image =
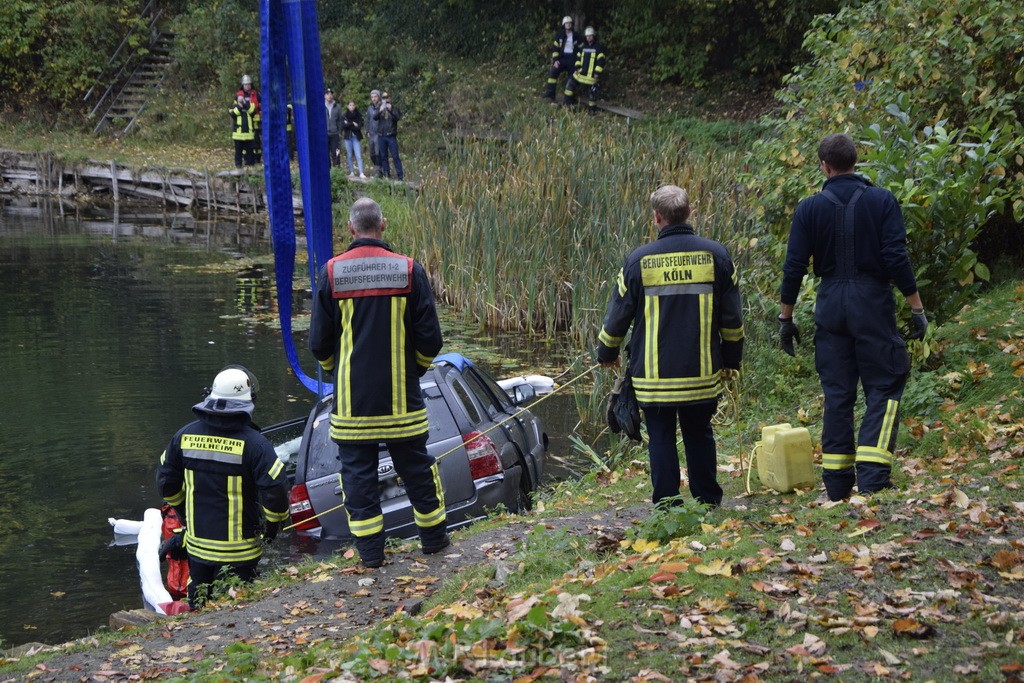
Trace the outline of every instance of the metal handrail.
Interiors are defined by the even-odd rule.
[[[97,76],[94,84],[86,93],[83,98],[83,102],[88,102],[93,92],[97,86],[101,84],[107,71],[116,61],[121,52],[128,43],[129,39],[139,27],[140,23],[135,23],[127,33],[101,72]],[[139,14],[139,19],[143,19],[150,15],[154,4],[157,0],[150,0]],[[161,9],[149,22],[146,28],[151,29],[163,11]],[[118,78],[123,73],[125,64],[122,67],[112,81],[116,82]],[[112,87],[111,85],[100,99],[101,103]],[[95,106],[90,115],[91,116],[96,112]]]

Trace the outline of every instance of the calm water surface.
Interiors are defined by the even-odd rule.
[[[229,363],[244,363],[261,382],[255,418],[262,426],[307,414],[313,398],[290,373],[279,331],[264,322],[274,311],[272,276],[230,265],[233,259],[266,255],[265,226],[230,222],[200,222],[187,215],[141,214],[0,199],[0,460],[0,647],[32,642],[56,643],[84,636],[106,625],[110,613],[142,606],[133,546],[113,546],[109,518],[141,519],[145,508],[160,506],[154,478],[156,462],[171,434],[193,418],[190,409],[219,369]],[[577,420],[573,400],[560,396],[537,407],[558,451]],[[522,362],[538,352],[552,368],[569,352],[520,346]],[[278,561],[293,558],[304,549],[283,539],[274,546]],[[307,374],[313,370],[302,336],[295,338]],[[520,375],[506,364],[490,366],[497,376]],[[463,350],[457,341],[444,350]]]

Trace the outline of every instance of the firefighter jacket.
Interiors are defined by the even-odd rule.
[[[603,46],[596,40],[591,43],[584,42],[581,47],[575,65],[573,77],[578,82],[589,85],[597,83],[599,77],[604,70],[606,58]]]
[[[552,47],[551,60],[566,61],[561,65],[567,68],[573,65],[577,60],[579,56],[580,50],[585,40],[580,32],[573,31],[570,36],[563,28],[556,31]],[[571,37],[572,43],[571,48],[567,49],[567,43]]]
[[[243,87],[236,92],[236,98],[239,96],[243,96],[254,105],[253,118],[255,126],[258,128],[261,122],[261,104],[259,92],[254,87],[247,91]]]
[[[917,292],[916,281],[906,248],[906,231],[901,211],[895,196],[885,189],[874,187],[867,179],[855,174],[845,174],[831,177],[824,183],[822,191],[830,191],[843,203],[849,202],[857,188],[865,189],[855,205],[853,251],[853,261],[860,276],[886,283],[893,282],[905,296]],[[793,218],[784,267],[780,299],[783,304],[795,304],[810,261],[816,276],[827,278],[837,273],[837,207],[820,192],[799,203]]]
[[[174,435],[160,459],[157,481],[161,497],[177,510],[186,527],[184,542],[189,556],[213,564],[244,563],[258,560],[261,554],[261,541],[258,534],[264,522],[279,524],[288,519],[288,492],[284,463],[278,458],[272,445],[250,422],[251,402],[207,399],[193,408],[199,419],[185,426]]]
[[[309,333],[310,350],[325,371],[334,376],[335,402],[331,417],[331,437],[338,442],[371,443],[408,440],[424,435],[428,430],[427,415],[419,381],[442,346],[442,337],[432,291],[424,269],[411,258],[394,252],[382,241],[370,238],[360,238],[353,241],[345,252],[329,261],[321,271],[314,300]]]
[[[253,113],[256,107],[250,102],[248,107],[242,107],[237,104],[228,111],[233,119],[232,139],[237,140],[250,141],[255,139],[254,128]]]
[[[675,406],[717,399],[721,392],[719,373],[723,367],[739,369],[742,357],[743,332],[741,299],[734,268],[726,249],[718,242],[697,236],[688,224],[664,226],[656,240],[635,250],[626,258],[613,289],[598,340],[597,358],[601,362],[610,362],[618,358],[620,345],[632,324],[633,330],[628,346],[629,360],[627,371],[632,378],[638,402],[643,406]]]

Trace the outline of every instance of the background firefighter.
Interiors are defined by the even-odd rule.
[[[596,114],[596,103],[599,92],[599,80],[605,67],[606,57],[604,48],[597,39],[595,28],[587,27],[584,33],[585,38],[576,61],[574,70],[567,83],[564,93],[564,105],[575,105],[577,101],[576,92],[581,86],[587,86],[587,100],[588,114],[592,115]]]

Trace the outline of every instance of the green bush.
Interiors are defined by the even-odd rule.
[[[54,117],[79,103],[81,98],[102,71],[119,43],[138,18],[137,5],[126,0],[13,0],[0,4],[0,88],[3,92],[6,105],[53,111]]]
[[[1024,101],[1019,92],[1024,79],[1024,16],[1017,0],[967,0],[956,4],[934,0],[873,1],[816,19],[803,44],[813,59],[787,77],[778,95],[783,105],[783,118],[770,121],[771,136],[754,148],[750,186],[762,196],[754,208],[759,231],[784,236],[795,204],[821,184],[815,150],[821,136],[828,132],[849,132],[863,145],[863,173],[894,192],[904,206],[912,261],[928,286],[921,293],[940,321],[952,314],[977,280],[989,277],[984,264],[978,263],[970,245],[991,215],[1005,206],[1019,222],[1024,215],[1024,159],[1017,150],[1024,135]]]
[[[606,22],[606,42],[614,48],[614,54],[626,56],[632,61],[647,65],[656,80],[695,85],[704,84],[713,74],[725,72],[771,78],[783,73],[799,60],[801,37],[815,15],[834,11],[843,3],[838,0],[693,0],[630,0],[611,4]]]

